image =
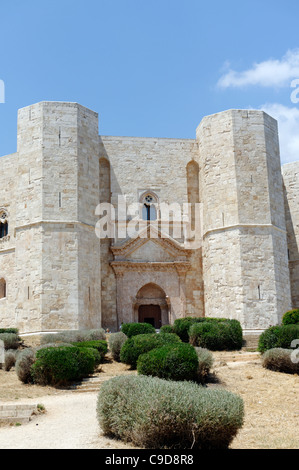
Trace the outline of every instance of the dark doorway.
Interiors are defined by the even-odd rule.
[[[139,307],[138,314],[138,321],[141,323],[148,323],[153,325],[156,329],[160,329],[161,325],[161,309],[159,305],[142,305]]]

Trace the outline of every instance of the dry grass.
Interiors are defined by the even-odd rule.
[[[299,449],[299,443],[299,376],[270,371],[261,367],[261,359],[251,362],[229,362],[225,365],[215,364],[214,371],[222,386],[229,390],[238,394],[243,398],[245,406],[245,422],[243,427],[232,443],[231,448],[238,449]],[[222,353],[217,353],[220,359]]]

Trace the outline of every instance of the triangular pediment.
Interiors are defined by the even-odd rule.
[[[181,260],[182,261],[186,261],[190,253],[180,244],[170,237],[168,237],[155,227],[150,226],[150,231],[149,228],[144,230],[135,238],[128,239],[123,243],[117,246],[112,247],[111,249],[114,255],[115,259],[120,261],[123,260],[139,262],[169,262]]]

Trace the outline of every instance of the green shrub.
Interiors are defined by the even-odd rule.
[[[192,317],[186,317],[184,318],[176,319],[174,322],[173,329],[174,333],[178,335],[182,341],[188,343],[189,341],[189,329],[194,323],[199,322],[202,320],[200,318]]]
[[[167,344],[172,344],[181,342],[177,335],[173,334],[160,334],[155,333],[153,334],[146,334],[134,336],[126,340],[121,349],[120,356],[121,362],[131,365],[132,368],[136,368],[137,364],[138,357],[142,354],[146,353],[155,348],[163,346]]]
[[[294,324],[298,324],[299,322],[299,309],[296,309],[289,311],[284,314],[282,320],[282,324],[285,325]]]
[[[59,343],[57,342],[66,343],[81,342],[85,341],[104,340],[106,339],[105,330],[101,328],[99,329],[94,329],[88,330],[84,329],[80,330],[67,330],[57,333],[52,333],[41,336],[41,344],[52,343]]]
[[[213,363],[213,356],[210,351],[204,348],[196,347],[195,346],[195,350],[197,354],[198,358],[198,364],[197,379],[200,383],[204,383],[212,367]]]
[[[17,358],[15,365],[16,372],[19,379],[20,380],[25,384],[34,382],[33,381],[33,379],[31,369],[35,361],[36,357],[35,351],[30,348],[22,350],[18,355]]]
[[[9,349],[18,349],[18,348],[20,344],[20,340],[17,334],[13,333],[4,333],[0,334],[0,341],[1,339],[4,343],[4,346],[6,350]]]
[[[171,325],[165,325],[160,328],[160,333],[174,333],[174,327]]]
[[[279,348],[274,348],[266,351],[262,358],[262,365],[266,368],[275,371],[287,373],[299,374],[299,362],[294,362],[291,356],[294,350]]]
[[[220,318],[200,317],[186,317],[184,318],[176,319],[173,326],[173,332],[179,336],[183,342],[189,342],[189,332],[190,328],[193,324],[205,322],[214,323],[219,323],[224,322],[227,320],[224,318]]]
[[[95,351],[94,348],[72,347],[52,347],[39,350],[36,355],[37,358],[32,367],[32,373],[34,382],[43,385],[62,385],[72,381],[80,380],[85,377],[93,373],[96,365]]]
[[[90,341],[76,342],[72,343],[74,346],[88,348],[93,348],[97,350],[100,356],[100,362],[103,362],[104,358],[107,353],[108,349],[107,341],[103,340],[97,340],[99,341],[93,340],[95,341]]]
[[[123,332],[118,332],[116,333],[112,333],[109,337],[108,344],[109,342],[109,348],[111,352],[112,356],[114,360],[119,362],[120,360],[120,352],[123,345],[128,338]]]
[[[5,333],[12,333],[17,335],[19,334],[19,330],[16,328],[0,328],[0,334]]]
[[[87,350],[91,352],[94,357],[95,361],[95,366],[94,364],[93,372],[97,367],[97,366],[103,362],[103,357],[102,355],[97,348],[91,347],[84,347],[84,350]],[[82,348],[83,350],[83,347]]]
[[[162,347],[154,349],[145,354],[140,355],[137,362],[137,370],[139,374],[158,377],[168,380],[183,381],[196,381],[198,377],[198,357],[194,347],[189,344],[181,343],[166,345]]]
[[[156,331],[153,325],[146,323],[124,323],[123,325],[122,323],[121,331],[129,338],[130,338],[137,335],[144,334],[148,334],[155,333]]]
[[[192,345],[208,349],[214,351],[221,351],[225,350],[228,351],[241,349],[243,342],[243,335],[241,326],[239,321],[235,320],[224,320],[219,322],[213,321],[205,321],[200,323],[196,323],[191,326],[189,330],[190,341]]]
[[[119,376],[103,383],[98,396],[97,407],[97,415],[100,426],[105,434],[119,438],[126,442],[131,442],[138,447],[144,447],[154,449],[163,449],[167,448],[176,449],[215,449],[227,448],[243,424],[244,414],[244,407],[242,398],[228,391],[219,389],[208,389],[191,382],[180,382],[166,381],[155,377],[137,376]]]
[[[276,348],[282,348],[287,349],[291,348],[291,344],[293,340],[299,339],[299,325],[289,325],[273,326],[269,328],[262,333],[259,338],[258,348],[259,352],[264,353],[266,350]]]

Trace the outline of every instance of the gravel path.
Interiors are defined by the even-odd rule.
[[[105,449],[132,448],[119,441],[111,440],[104,437],[101,432],[96,417],[96,411],[97,393],[77,393],[67,392],[66,394],[54,396],[47,396],[36,399],[32,399],[22,400],[22,404],[36,404],[40,403],[44,405],[46,409],[46,413],[34,417],[30,423],[19,426],[4,427],[0,428],[0,449]]]

